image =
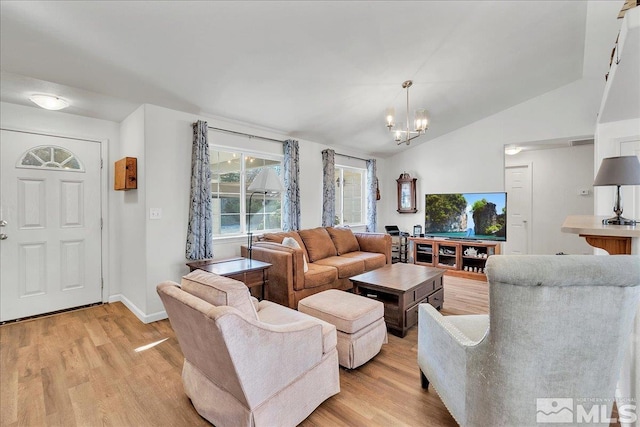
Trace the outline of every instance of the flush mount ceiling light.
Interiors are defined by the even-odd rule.
[[[414,120],[414,130],[410,130],[409,115],[409,89],[412,85],[412,80],[408,80],[402,83],[402,88],[406,90],[406,128],[394,130],[395,124],[395,108],[388,108],[386,111],[386,125],[390,132],[395,132],[394,139],[398,145],[404,143],[409,146],[410,141],[425,133],[429,126],[429,119],[427,111],[424,109],[419,109],[415,111]]]
[[[64,99],[54,95],[35,94],[29,97],[29,101],[30,100],[42,108],[50,110],[60,110],[65,108],[69,106],[69,102]]]
[[[505,148],[505,154],[510,155],[515,155],[521,152],[522,151],[522,147],[519,147],[514,145],[510,145]]]

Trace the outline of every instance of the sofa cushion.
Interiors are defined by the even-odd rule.
[[[296,249],[302,249],[299,243],[294,238],[290,237],[285,237],[282,242],[282,245]],[[303,271],[306,273],[308,270],[308,263],[306,257],[306,256],[303,252],[303,262],[304,260]]]
[[[331,227],[327,227],[327,231],[331,238],[337,251],[337,255],[342,255],[351,252],[360,250],[360,248],[357,240],[351,229],[347,228],[338,227],[338,228]]]
[[[341,256],[333,256],[331,257],[325,258],[315,262],[315,264],[335,267],[338,272],[338,278],[348,278],[365,272],[364,261],[360,259]]]
[[[310,263],[308,272],[304,274],[305,281],[304,282],[304,288],[312,288],[329,284],[337,280],[338,280],[338,272],[337,268],[330,266],[321,265],[313,263]]]
[[[181,289],[215,306],[231,306],[239,310],[243,315],[257,320],[258,318],[255,308],[250,296],[249,290],[245,284],[237,280],[221,276],[201,270],[195,270],[182,278]]]
[[[335,256],[337,252],[330,236],[325,227],[319,227],[314,229],[304,230],[300,230],[298,233],[302,239],[307,250],[310,262],[314,262],[331,256]]]
[[[335,326],[322,320],[272,302],[263,300],[259,304],[259,321],[273,325],[288,324],[311,318],[322,325],[323,343],[323,353],[327,353],[337,346],[337,337],[335,331]]]
[[[356,252],[352,252],[342,255],[344,257],[351,258],[360,259],[364,261],[364,267],[365,271],[370,271],[386,266],[386,257],[384,254],[367,252],[357,251]]]
[[[290,232],[266,233],[261,236],[262,241],[278,243],[282,243],[285,237],[290,237],[296,240],[302,249],[307,260],[309,259],[309,255],[306,248],[304,243],[297,231],[292,231]]]
[[[385,233],[372,233],[369,232],[365,233],[354,233],[360,247],[360,251],[374,253],[378,253],[385,254],[387,264],[391,264],[391,255],[392,239],[390,235]]]

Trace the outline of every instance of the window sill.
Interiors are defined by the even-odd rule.
[[[247,234],[243,235],[237,234],[239,235],[226,236],[222,236],[214,237],[213,239],[214,245],[218,242],[236,241],[236,240],[240,241],[241,240],[247,241]]]
[[[247,242],[248,234],[233,234],[235,235],[213,237],[214,245],[216,242],[241,241]],[[252,233],[254,238],[261,236],[265,233],[275,233],[282,232],[282,230],[262,230],[258,233]]]
[[[366,230],[366,224],[347,224],[343,225],[337,225],[334,227],[347,227],[353,229],[361,228]]]

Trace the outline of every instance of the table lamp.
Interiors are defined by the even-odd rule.
[[[265,194],[282,192],[284,189],[279,177],[274,169],[269,167],[263,167],[247,189],[252,192],[251,193],[249,201],[248,212],[249,216],[248,221],[248,247],[249,259],[252,260],[252,243],[251,220],[251,210],[252,198],[255,193],[260,193]]]
[[[604,225],[628,225],[635,226],[638,222],[635,220],[627,219],[621,216],[623,211],[620,190],[621,185],[640,185],[640,162],[636,156],[620,156],[618,157],[612,157],[603,159],[594,182],[593,186],[617,186],[617,190],[613,210],[616,216],[602,221]]]

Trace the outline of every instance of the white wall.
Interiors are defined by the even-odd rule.
[[[125,305],[139,316],[146,311],[146,293],[144,287],[137,285],[146,282],[146,228],[140,223],[140,219],[145,217],[145,190],[146,186],[145,173],[145,135],[144,131],[145,107],[141,106],[122,122],[120,128],[120,135],[121,147],[116,157],[110,159],[108,167],[113,168],[114,162],[124,157],[135,157],[137,161],[137,189],[125,191],[116,191],[110,188],[116,202],[118,221],[118,231],[120,238],[118,262],[120,266],[120,273],[119,280],[121,290],[120,294],[112,293],[112,300],[122,300]]]
[[[50,111],[35,107],[29,107],[1,102],[0,107],[0,126],[3,128],[28,131],[84,139],[104,141],[108,148],[108,158],[115,158],[119,150],[119,124],[109,121],[78,116],[56,111]],[[105,280],[106,296],[121,292],[118,280],[120,273],[118,260],[120,244],[118,229],[118,218],[114,191],[108,190],[106,201],[107,207],[107,216],[105,220],[105,232],[108,242],[107,253],[103,255],[107,265],[103,266],[103,276]],[[111,189],[113,184],[113,170],[109,167],[107,189]],[[108,159],[104,159],[104,167],[108,168],[109,163]]]
[[[531,254],[555,254],[561,252],[569,254],[591,254],[593,249],[584,239],[575,234],[560,232],[561,226],[568,215],[593,215],[593,171],[594,145],[523,151],[516,155],[505,157],[505,166],[531,165],[532,175],[532,217],[529,221],[531,228]],[[589,191],[587,196],[578,195],[578,189],[585,189]]]
[[[424,193],[477,192],[504,191],[503,150],[505,144],[520,143],[593,134],[596,117],[602,93],[603,83],[588,79],[581,79],[440,137],[423,143],[385,160],[384,181],[379,171],[383,190],[384,208],[380,209],[379,225],[396,224],[403,230],[410,232],[415,224],[424,225]],[[405,171],[417,178],[418,212],[414,214],[397,214],[396,179]]]

